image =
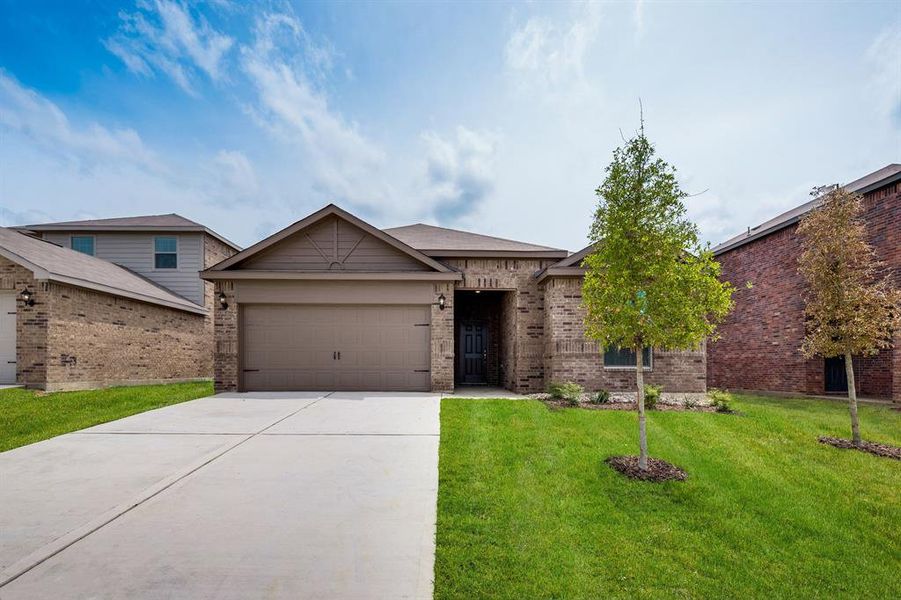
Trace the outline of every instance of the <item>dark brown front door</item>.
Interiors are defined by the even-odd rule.
[[[847,393],[848,389],[848,383],[844,357],[838,357],[826,358],[824,362],[825,366],[824,381],[825,392],[836,393],[840,392]]]
[[[478,321],[463,321],[460,325],[459,341],[460,357],[460,383],[467,384],[487,384],[487,328],[484,322]]]

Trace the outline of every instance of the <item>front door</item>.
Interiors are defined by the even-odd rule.
[[[460,357],[460,384],[487,384],[487,328],[484,322],[478,321],[463,321],[460,325],[459,341]]]
[[[826,358],[824,362],[825,367],[824,378],[824,385],[826,393],[847,393],[848,387],[847,374],[845,368],[845,360],[843,356]]]

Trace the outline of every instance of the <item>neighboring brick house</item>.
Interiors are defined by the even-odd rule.
[[[17,383],[50,390],[73,389],[213,377],[213,285],[200,280],[199,271],[237,252],[238,247],[203,226],[176,215],[153,216],[30,225],[4,231],[0,243],[0,309],[0,383]],[[28,306],[21,296],[25,290],[34,295],[34,306]]]
[[[817,200],[812,200],[714,248],[714,253],[722,266],[722,277],[736,287],[735,308],[720,328],[721,339],[708,345],[707,376],[709,385],[722,388],[808,394],[846,393],[847,387],[843,359],[803,358],[799,351],[805,332],[802,297],[804,282],[798,271],[800,240],[796,232],[797,221],[817,205]],[[891,164],[845,186],[863,196],[869,239],[896,285],[901,286],[901,165]],[[866,397],[890,399],[901,403],[901,332],[894,332],[895,350],[883,350],[876,357],[854,357],[854,367],[858,393]]]
[[[591,389],[624,389],[634,378],[634,356],[618,351],[603,353],[583,339],[580,302],[581,258],[587,250],[572,257],[564,250],[421,224],[380,230],[335,206],[330,205],[201,273],[204,279],[215,282],[219,305],[215,311],[215,381],[217,390],[451,390],[457,385],[499,385],[520,393],[543,391],[551,378],[579,381]],[[705,391],[704,349],[677,354],[651,350],[647,379],[671,391]]]

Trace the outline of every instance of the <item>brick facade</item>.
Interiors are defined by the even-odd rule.
[[[204,363],[204,372],[215,380],[215,370],[217,350],[216,345],[215,324],[215,314],[218,309],[219,304],[217,296],[218,292],[213,282],[203,281],[204,293],[204,306],[209,311],[205,319],[206,337],[207,347],[203,354],[202,359]],[[208,268],[235,254],[236,250],[208,234],[203,234],[203,265],[204,269]]]
[[[635,389],[635,369],[605,368],[601,350],[595,342],[584,337],[585,328],[583,320],[586,312],[582,304],[581,277],[550,277],[543,282],[545,323],[544,357],[546,381],[575,382],[590,390],[626,391]],[[706,354],[702,345],[697,351],[670,351],[653,350],[651,368],[645,371],[645,383],[659,385],[667,392],[706,392]]]
[[[234,283],[227,281],[220,281],[215,284],[215,294],[224,293],[228,307],[224,309],[216,301],[216,307],[213,312],[214,324],[214,386],[217,392],[222,391],[236,391],[239,387],[239,356],[238,352],[239,342],[239,308],[234,296]]]
[[[505,291],[501,313],[500,365],[499,369],[504,387],[520,393],[543,392],[545,387],[544,374],[544,295],[537,282],[535,275],[539,270],[552,264],[557,260],[490,258],[438,258],[444,263],[463,274],[463,281],[458,283],[457,288]]]
[[[800,254],[800,241],[795,224],[725,252],[716,257],[722,266],[722,276],[736,287],[735,308],[720,328],[721,339],[708,346],[708,381],[711,386],[735,389],[814,394],[824,394],[824,362],[822,358],[804,359],[798,350],[804,337],[803,299],[804,281],[798,271],[797,261]],[[901,186],[898,182],[864,194],[865,215],[870,240],[880,260],[884,261],[896,285],[901,285]],[[874,357],[855,357],[854,365],[858,391],[862,396],[893,399],[901,403],[901,332],[895,332],[895,350],[886,350]],[[751,282],[754,286],[747,289],[746,282]]]
[[[435,284],[434,294],[436,298],[443,294],[445,298],[445,309],[441,310],[437,303],[433,303],[431,307],[431,325],[430,329],[431,361],[430,371],[431,385],[431,390],[435,392],[449,392],[454,390],[454,286],[452,282]]]
[[[209,343],[203,315],[195,314],[63,284],[34,281],[31,272],[4,258],[0,258],[0,289],[20,291],[26,286],[35,292],[35,305],[30,307],[17,300],[17,382],[50,391],[97,388],[108,386],[202,379],[208,375],[209,362],[197,359],[204,356]]]

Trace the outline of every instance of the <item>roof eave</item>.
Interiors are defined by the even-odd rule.
[[[241,247],[203,225],[191,226],[119,226],[74,225],[66,226],[52,224],[32,225],[13,226],[9,229],[26,232],[64,232],[68,231],[91,232],[160,232],[191,233],[205,233],[234,249],[240,251]]]
[[[207,281],[230,280],[319,280],[370,281],[374,280],[391,281],[458,281],[463,279],[462,274],[456,271],[442,272],[400,271],[390,272],[342,271],[344,272],[326,271],[319,272],[313,271],[282,271],[260,270],[206,270],[200,272],[200,277]]]
[[[0,246],[0,255],[32,272],[36,280],[47,280],[101,292],[120,297],[125,297],[147,303],[204,315],[209,311],[205,308],[187,301],[183,303],[169,301],[122,289],[100,283],[62,275],[50,271]]]
[[[580,278],[584,276],[586,270],[581,267],[568,267],[552,266],[543,270],[536,274],[537,282],[539,284],[549,278],[555,277],[574,278]]]
[[[810,212],[812,208],[805,212],[782,221],[765,229],[759,230],[740,239],[724,243],[714,247],[711,250],[715,257],[724,253],[789,227],[799,222],[801,218]],[[851,190],[855,193],[862,195],[891,184],[901,180],[901,170],[887,177],[860,188]]]
[[[463,250],[457,249],[453,250],[441,249],[427,249],[419,251],[426,255],[435,258],[564,258],[569,255],[566,250],[519,251],[507,250]]]

